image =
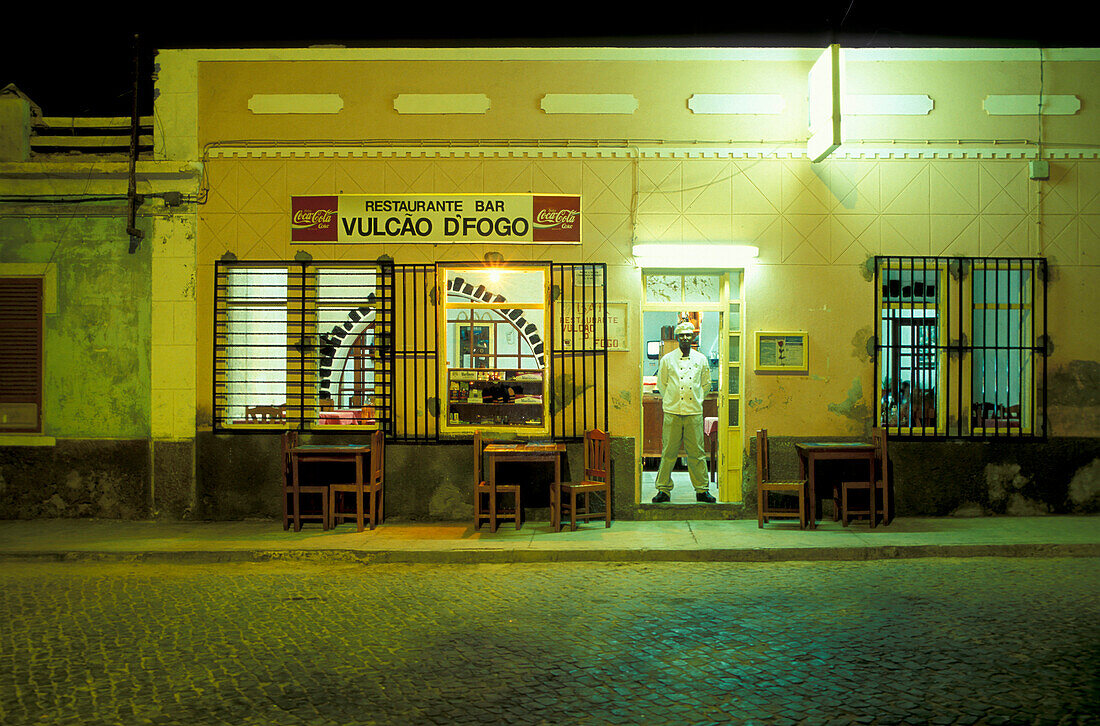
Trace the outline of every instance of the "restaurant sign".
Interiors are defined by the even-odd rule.
[[[606,308],[602,302],[585,303],[574,302],[572,309],[564,307],[561,314],[562,338],[561,347],[565,350],[594,350],[606,347],[608,351],[628,351],[627,324],[627,303],[607,303]]]
[[[437,243],[441,242],[488,243],[553,243],[578,244],[580,240],[580,195],[490,194],[411,194],[407,195],[357,195],[291,196],[291,241],[306,243]]]

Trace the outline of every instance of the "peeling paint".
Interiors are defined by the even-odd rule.
[[[981,505],[975,502],[969,501],[961,504],[954,510],[948,516],[963,518],[970,517],[979,517],[985,515],[985,510]]]
[[[1013,516],[1036,516],[1049,514],[1050,510],[1044,503],[1027,498],[1017,491],[1010,496],[1006,509],[1006,514]]]
[[[755,398],[747,401],[748,406],[755,411],[761,411],[765,410],[770,407],[770,403],[766,403],[763,399],[759,398]]]
[[[854,335],[852,341],[852,357],[863,360],[873,361],[875,352],[875,339],[873,327],[868,326],[858,329]]]
[[[1021,474],[1020,464],[1012,463],[1010,464],[988,464],[985,468],[985,476],[990,502],[1000,504],[1027,484],[1029,480]]]
[[[1075,360],[1050,372],[1049,377],[1048,404],[1076,407],[1090,407],[1100,405],[1100,362],[1088,360]]]
[[[874,279],[876,264],[875,256],[868,256],[864,263],[860,268],[861,277],[868,282],[872,282]]]
[[[456,512],[462,512],[468,510],[467,516],[472,516],[473,506],[466,496],[453,484],[444,484],[436,489],[429,501],[428,512],[433,517],[441,517],[446,518],[455,516]]]
[[[871,415],[869,407],[863,400],[861,379],[856,378],[850,387],[845,401],[838,403],[829,403],[826,408],[833,413],[850,419],[864,427],[870,419]]]
[[[582,395],[585,391],[594,387],[594,382],[586,385],[578,385],[572,374],[562,374],[555,377],[553,381],[554,396],[551,402],[551,414],[554,415],[570,405],[576,398]]]
[[[1068,496],[1075,510],[1095,511],[1100,508],[1100,459],[1094,459],[1093,461],[1077,470],[1070,482],[1068,489]]]
[[[440,409],[440,399],[437,397],[429,397],[426,403],[428,414],[434,417],[438,417]]]

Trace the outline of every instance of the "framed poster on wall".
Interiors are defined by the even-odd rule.
[[[804,373],[808,372],[808,335],[804,332],[771,332],[757,331],[755,335],[755,371],[799,372]]]

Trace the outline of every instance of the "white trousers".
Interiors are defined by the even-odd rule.
[[[684,415],[665,413],[663,418],[661,463],[657,474],[656,487],[658,491],[669,492],[673,489],[671,473],[677,459],[682,444],[686,454],[686,460],[692,485],[697,493],[708,491],[709,484],[704,443],[703,418],[702,414]]]

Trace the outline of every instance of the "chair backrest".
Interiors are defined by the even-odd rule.
[[[876,427],[872,429],[872,442],[876,448],[876,456],[879,460],[880,466],[880,481],[887,482],[888,463],[887,444],[887,434],[885,428]]]
[[[385,448],[383,431],[380,429],[374,431],[371,437],[371,445],[370,454],[371,468],[369,481],[373,485],[382,483],[384,476],[384,452]]]
[[[473,442],[475,486],[479,485],[483,482],[482,471],[482,439],[480,431],[475,431],[473,437]]]
[[[609,437],[607,433],[598,429],[593,429],[585,432],[584,438],[585,456],[585,480],[609,482],[610,454]]]
[[[758,484],[765,482],[770,480],[769,459],[768,452],[767,429],[760,429],[756,431],[757,447],[757,480]]]

